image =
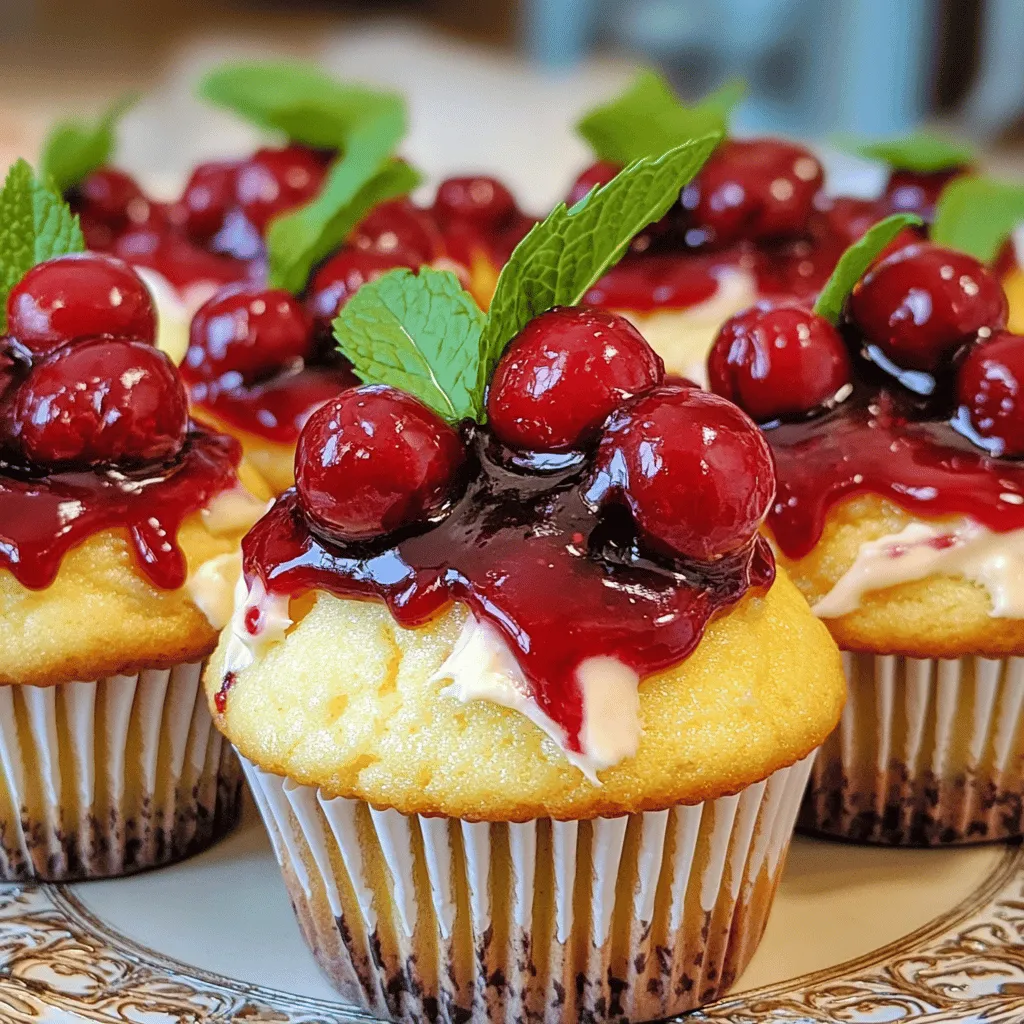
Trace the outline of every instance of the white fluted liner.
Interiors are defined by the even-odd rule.
[[[859,841],[904,845],[958,844],[996,840],[1024,835],[1024,658],[932,660],[844,652],[850,694],[837,730],[827,739],[815,765],[799,821],[801,828]]]
[[[405,815],[347,799],[326,799],[316,790],[266,772],[242,759],[244,768],[269,833],[306,940],[322,968],[345,998],[379,1015],[402,1021],[557,1022],[651,1019],[684,1011],[721,994],[747,963],[763,932],[814,755],[737,794],[704,804],[608,819],[493,824]]]
[[[235,823],[239,806],[241,775],[233,752],[214,728],[200,683],[202,664],[184,664],[169,670],[146,670],[137,675],[43,687],[9,685],[0,687],[0,880],[68,880],[124,874],[176,860],[202,848]]]

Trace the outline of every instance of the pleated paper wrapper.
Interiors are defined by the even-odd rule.
[[[826,741],[815,764],[799,823],[806,830],[851,840],[897,845],[938,845],[983,842],[1020,836],[1024,830],[1024,723],[1024,658],[933,660],[843,652],[850,693],[839,726]]]
[[[243,780],[234,752],[215,730],[200,683],[202,664],[184,664],[168,670],[146,670],[137,675],[46,686],[10,685],[0,687],[0,878],[9,881],[34,880],[63,881],[126,874],[178,860],[205,847],[236,823]]]
[[[268,830],[305,939],[328,977],[346,1000],[382,1018],[404,1021],[478,1022],[648,1020],[690,1009],[723,993],[747,963],[762,934],[781,871],[813,755],[736,794],[699,805],[590,821],[533,820],[522,823],[477,823],[441,817],[407,816],[344,798],[327,799],[316,790],[242,762]]]

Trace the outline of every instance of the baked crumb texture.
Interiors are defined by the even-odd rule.
[[[721,995],[746,965],[760,939],[775,892],[810,763],[809,757],[731,795],[704,804],[581,822],[543,819],[505,825],[377,811],[362,801],[330,797],[246,764],[247,775],[272,839],[302,931],[321,968],[344,997],[376,1015],[409,1022],[540,1022],[648,1020],[682,1012]]]

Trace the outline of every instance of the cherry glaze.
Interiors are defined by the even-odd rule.
[[[517,468],[514,455],[481,429],[469,437],[470,484],[445,518],[429,529],[367,545],[330,543],[311,532],[293,490],[286,493],[243,541],[244,572],[250,585],[259,576],[269,594],[294,595],[316,588],[341,596],[382,600],[403,627],[422,625],[456,599],[499,630],[517,657],[540,708],[566,730],[568,747],[579,752],[582,706],[575,671],[584,659],[600,655],[614,656],[644,676],[680,662],[695,649],[713,613],[738,601],[750,587],[769,587],[774,577],[774,562],[766,543],[759,537],[740,552],[711,564],[651,558],[642,551],[630,515],[615,505],[597,517],[584,499],[583,490],[594,469],[592,457],[581,457],[564,468],[540,471]]]
[[[139,567],[155,586],[169,591],[183,586],[188,571],[185,556],[175,541],[181,523],[191,514],[207,506],[214,496],[236,486],[241,447],[234,439],[193,427],[179,456],[170,464],[128,469],[78,470],[42,475],[22,469],[0,457],[0,568],[9,570],[23,587],[41,590],[53,582],[66,553],[92,535],[103,530],[127,530]]]
[[[958,433],[940,413],[929,413],[911,393],[861,380],[854,394],[834,409],[800,423],[783,424],[765,431],[777,463],[777,498],[767,520],[782,551],[791,558],[804,557],[819,540],[831,505],[859,493],[876,493],[915,514],[931,517],[965,514],[998,532],[1024,527],[1024,463],[993,458]]]

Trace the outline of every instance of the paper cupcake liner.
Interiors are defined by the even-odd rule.
[[[63,881],[125,874],[177,860],[205,847],[235,823],[240,805],[242,778],[235,754],[214,728],[200,682],[202,664],[184,664],[169,670],[146,670],[137,675],[43,687],[16,685],[0,686],[0,878],[7,881],[34,880]]]
[[[484,1022],[645,1020],[681,1012],[721,995],[745,966],[762,936],[813,756],[731,796],[699,805],[590,821],[535,820],[505,824],[476,823],[440,817],[407,816],[350,799],[322,797],[317,791],[242,762],[271,839],[304,936],[322,969],[345,999],[380,1016],[402,1021]]]
[[[935,845],[973,843],[1016,837],[1024,833],[1024,726],[1021,713],[1024,702],[1024,658],[932,660],[843,652],[850,694],[839,725],[822,747],[799,818],[800,828],[850,840],[898,845]]]

